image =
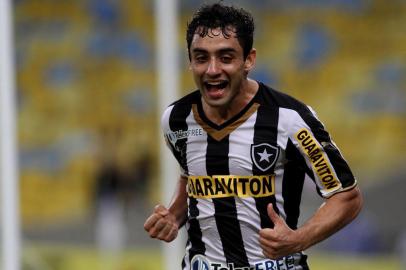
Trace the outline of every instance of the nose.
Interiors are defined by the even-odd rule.
[[[211,76],[215,76],[221,73],[220,65],[216,59],[215,58],[211,58],[210,60],[206,71],[207,75]]]

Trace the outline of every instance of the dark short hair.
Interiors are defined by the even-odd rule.
[[[214,4],[201,6],[196,12],[187,26],[186,36],[187,46],[190,60],[190,48],[193,37],[196,32],[202,37],[212,34],[209,31],[210,29],[221,28],[223,36],[226,38],[230,38],[230,27],[234,28],[234,32],[243,50],[244,58],[245,60],[253,46],[254,25],[254,21],[251,14],[241,8],[237,8],[232,6],[226,6],[220,2]]]

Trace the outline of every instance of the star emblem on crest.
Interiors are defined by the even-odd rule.
[[[256,168],[262,171],[263,172],[271,172],[272,168],[272,167],[276,162],[278,158],[279,154],[279,147],[271,145],[272,144],[266,143],[260,143],[258,144],[252,144],[251,147],[251,159]]]
[[[265,147],[262,153],[257,153],[260,157],[259,163],[260,162],[264,160],[265,160],[269,163],[270,162],[269,157],[270,157],[274,154],[268,154],[267,150],[266,149]]]

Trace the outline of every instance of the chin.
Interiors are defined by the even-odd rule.
[[[205,101],[209,106],[214,107],[222,107],[227,106],[228,102],[227,100],[223,98],[219,99],[207,99],[206,97]]]
[[[221,96],[215,97],[211,97],[206,91],[203,96],[205,101],[207,104],[212,106],[219,107],[225,106],[229,103],[230,99],[230,94],[227,90],[223,92]]]

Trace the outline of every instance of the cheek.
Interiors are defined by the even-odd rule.
[[[237,64],[225,66],[224,65],[223,70],[231,76],[239,76],[245,72],[245,68],[244,64],[240,63]]]
[[[197,78],[203,75],[205,71],[204,67],[200,66],[196,67],[197,66],[191,66],[190,69],[193,75],[193,77]]]
[[[193,70],[192,73],[193,77],[196,79],[200,78],[202,76],[202,72],[196,71],[198,70]]]
[[[226,72],[229,76],[231,78],[235,81],[237,81],[237,82],[243,79],[246,73],[243,67],[241,67],[237,68],[231,69]]]
[[[202,82],[202,76],[200,75],[201,74],[194,71],[192,71],[192,74],[193,80],[197,86],[201,86]]]

